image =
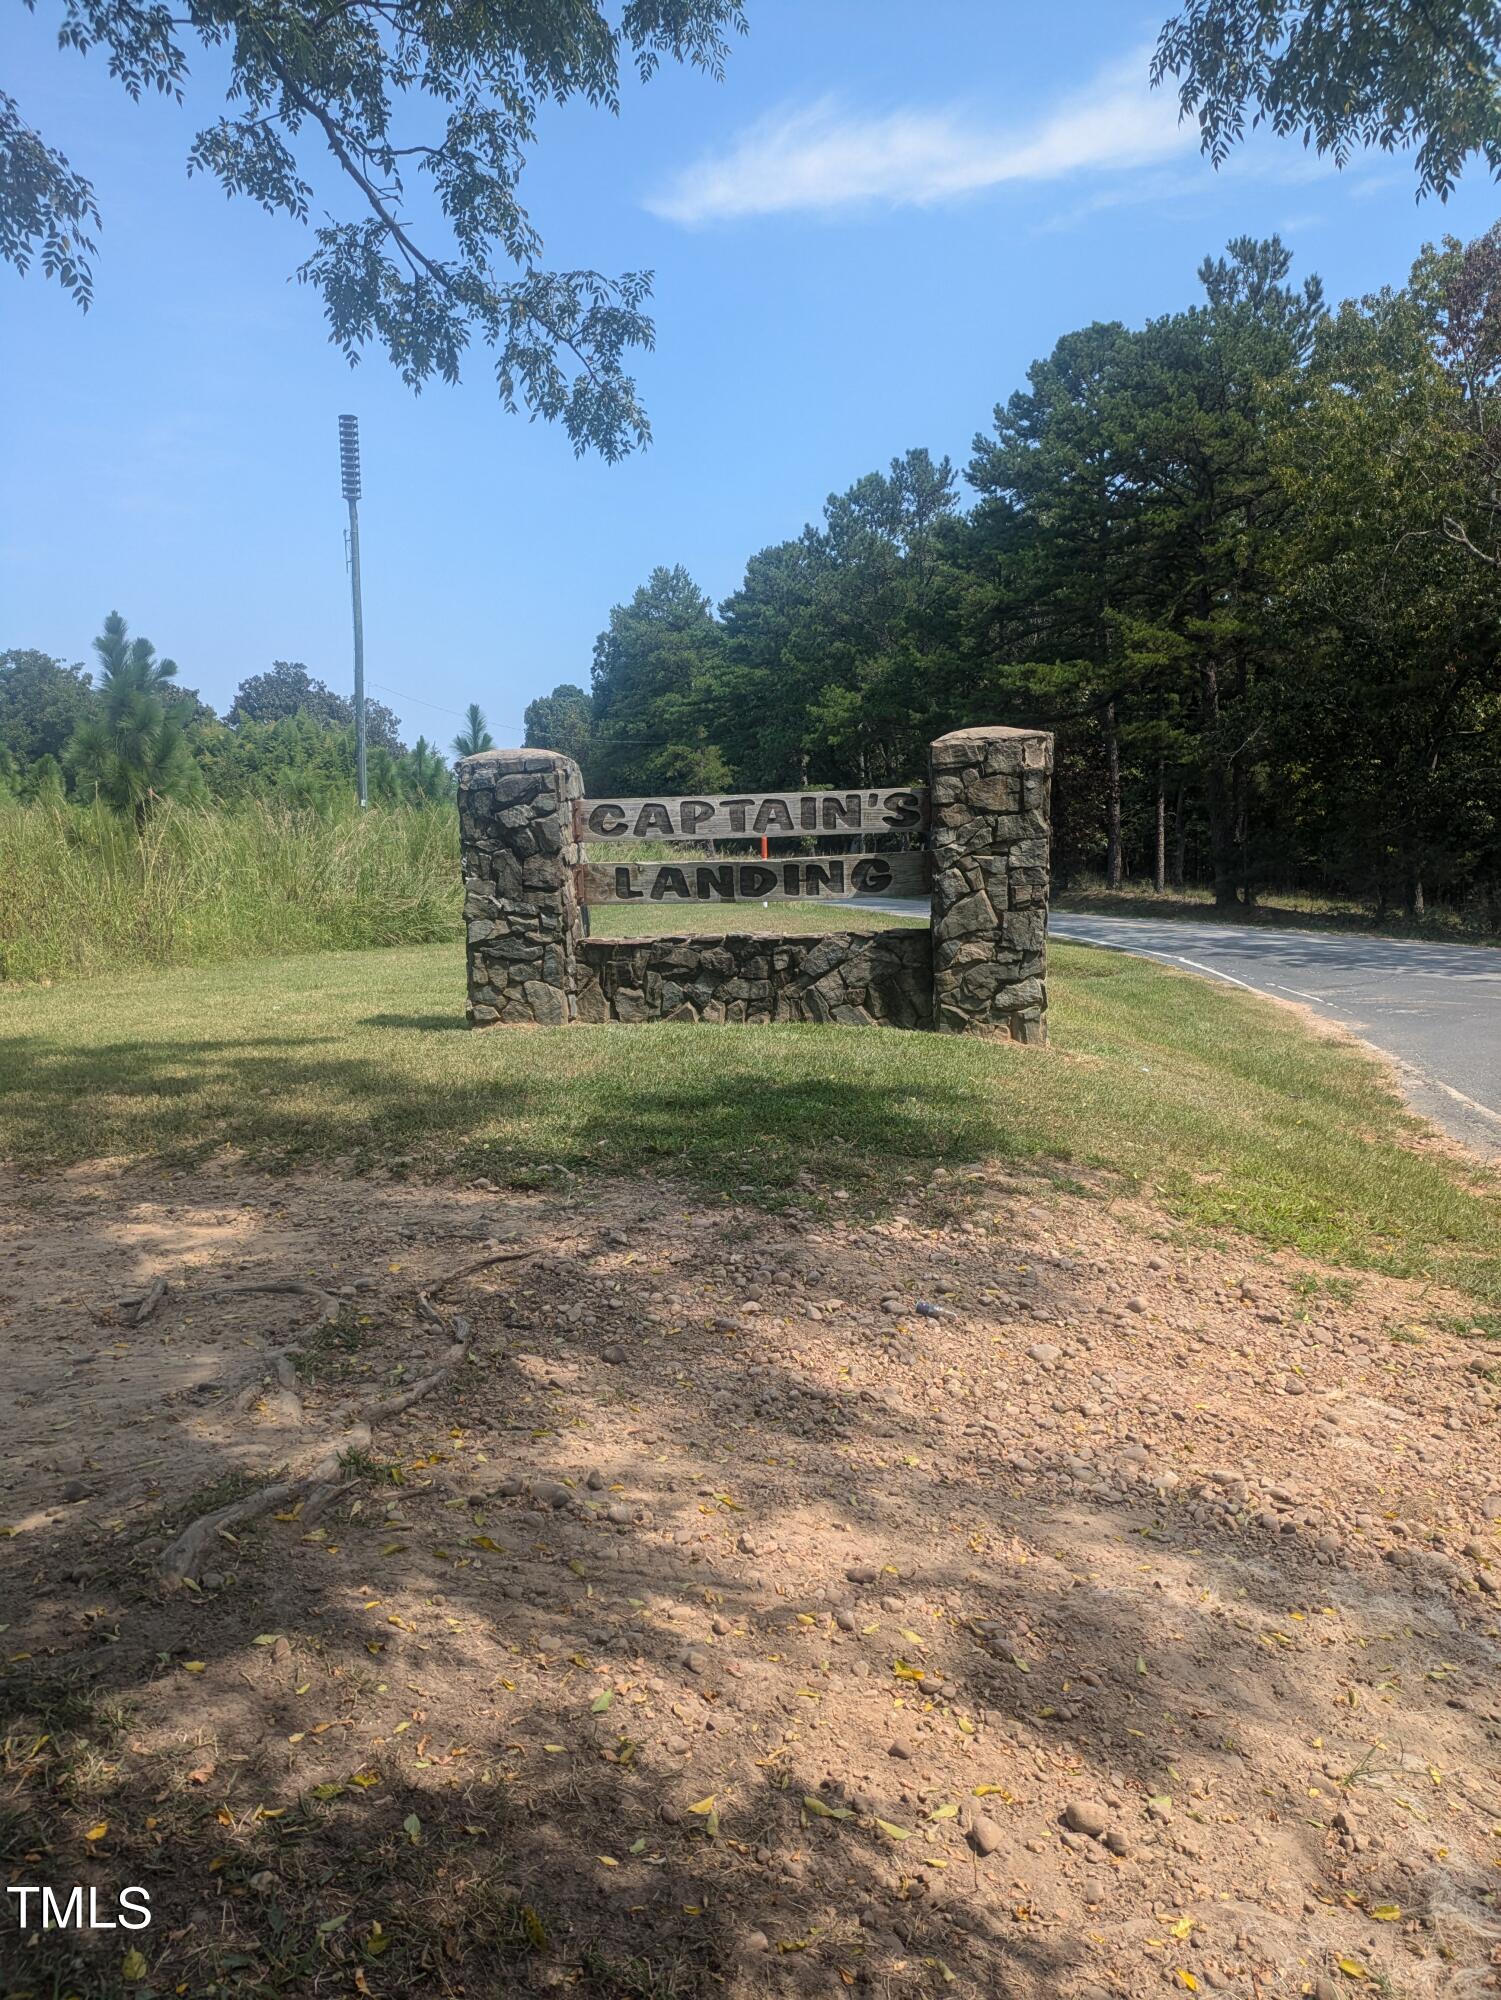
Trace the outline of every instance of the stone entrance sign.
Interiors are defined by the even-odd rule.
[[[716,1022],[812,1021],[1002,1034],[1027,1043],[1045,1040],[1051,735],[983,726],[955,732],[931,744],[928,787],[668,799],[585,800],[579,766],[558,752],[494,750],[464,759],[457,766],[471,1021],[474,1025],[662,1020]],[[669,910],[676,904],[931,895],[931,928],[787,935],[752,933],[612,939],[586,938],[581,911],[589,904],[623,902]],[[850,855],[783,853],[644,863],[599,859],[599,850],[626,839],[806,839],[834,834],[920,836],[927,829],[927,849]]]

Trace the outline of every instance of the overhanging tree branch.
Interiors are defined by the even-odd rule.
[[[155,92],[181,99],[188,88],[187,38],[230,49],[229,101],[244,109],[201,130],[189,153],[190,171],[211,172],[225,189],[306,223],[314,194],[296,156],[304,128],[316,128],[341,179],[356,191],[369,222],[328,217],[298,275],[321,293],[331,336],[352,361],[378,342],[414,390],[436,375],[452,383],[474,337],[496,349],[495,375],[503,404],[562,423],[576,448],[616,458],[648,441],[650,429],[623,361],[631,349],[651,347],[650,274],[539,269],[541,242],[517,194],[541,105],[578,99],[611,110],[618,108],[620,60],[629,52],[643,81],[667,58],[721,75],[731,33],[745,31],[741,0],[632,0],[607,12],[607,0],[540,0],[525,6],[436,7],[427,0],[220,0],[184,16],[139,0],[58,0],[64,49],[106,48],[111,73],[133,99]],[[24,271],[34,259],[86,308],[91,295],[91,229],[100,221],[90,185],[24,123],[12,100],[0,94],[0,255]],[[456,255],[422,244],[404,212],[401,161],[415,158],[431,179]],[[441,139],[398,133],[396,115],[424,102],[442,109]],[[514,282],[497,283],[492,263],[497,251],[518,268]]]

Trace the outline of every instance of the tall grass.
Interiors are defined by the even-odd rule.
[[[143,833],[107,808],[0,803],[0,981],[55,981],[144,968],[332,950],[421,944],[459,938],[461,915],[457,814],[452,802],[425,807],[295,808],[257,801],[232,808],[160,807]],[[708,850],[658,840],[591,845],[590,859],[639,861],[695,858]],[[683,929],[683,914],[656,910],[637,920],[608,908],[594,912],[597,934]],[[802,921],[792,917],[772,928],[829,928],[821,914]]]
[[[254,803],[231,809],[161,808],[143,834],[104,807],[0,806],[0,980],[19,981],[71,979],[130,969],[312,951],[438,942],[461,934],[457,821],[454,806],[323,811]]]

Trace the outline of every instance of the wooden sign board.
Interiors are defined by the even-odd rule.
[[[657,904],[891,897],[924,897],[930,892],[930,855],[918,851],[877,855],[780,857],[769,860],[686,861],[682,863],[586,864],[574,870],[576,892],[582,904],[646,901]]]
[[[841,792],[810,792],[706,798],[582,800],[575,805],[575,837],[583,841],[631,838],[696,839],[917,832],[928,823],[928,795],[925,787]]]

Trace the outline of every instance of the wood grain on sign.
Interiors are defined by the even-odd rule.
[[[702,839],[769,836],[773,837],[919,831],[929,822],[927,788],[649,799],[581,800],[575,806],[575,836],[583,841],[625,838]]]
[[[639,902],[661,905],[713,902],[723,903],[870,897],[921,897],[930,893],[930,855],[916,851],[880,855],[778,857],[770,860],[690,861],[680,863],[588,864],[575,868],[576,893],[583,904]]]

